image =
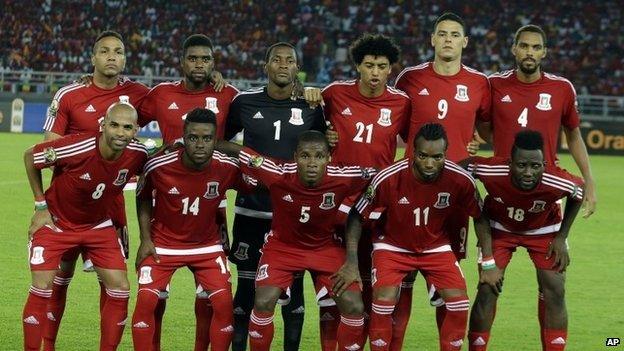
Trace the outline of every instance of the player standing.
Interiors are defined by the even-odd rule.
[[[431,44],[434,49],[434,60],[404,69],[397,78],[395,87],[404,91],[412,100],[412,116],[406,154],[410,156],[414,136],[421,126],[427,123],[439,123],[444,126],[448,136],[448,150],[446,156],[448,160],[456,163],[469,157],[468,147],[473,137],[475,126],[486,120],[490,107],[490,88],[485,74],[461,64],[462,52],[468,45],[466,25],[462,18],[455,14],[447,12],[436,19],[431,37]],[[414,278],[410,277],[403,285],[400,300],[394,316],[396,321],[394,333],[393,350],[400,350],[411,310],[411,287]],[[451,245],[459,260],[466,258],[466,243],[469,221],[468,216],[455,216],[448,224],[448,230],[452,237]],[[439,329],[441,327],[446,311],[441,300],[433,296],[431,305],[437,305],[436,314]]]
[[[157,121],[165,144],[171,145],[178,139],[182,137],[184,121],[188,113],[195,108],[202,107],[210,110],[216,115],[217,121],[216,137],[222,140],[231,101],[239,93],[236,88],[228,84],[221,89],[210,82],[214,69],[213,44],[207,36],[200,34],[193,34],[185,39],[182,49],[181,64],[183,79],[175,82],[162,83],[151,89],[139,107],[139,122],[141,126],[153,121]],[[195,351],[204,351],[208,349],[210,323],[212,310],[207,296],[199,285],[195,303],[196,331]],[[154,350],[160,350],[160,332],[168,291],[164,289],[161,293],[161,300],[158,305],[156,315],[154,338]],[[222,235],[227,239],[227,231],[226,210],[227,200],[223,199],[217,219],[221,227]]]
[[[474,180],[469,174],[454,163],[445,159],[447,139],[444,129],[440,124],[425,124],[414,137],[413,154],[378,173],[373,180],[366,193],[358,202],[349,217],[347,228],[347,262],[342,269],[349,283],[357,266],[357,246],[361,232],[362,217],[383,218],[382,230],[373,239],[372,275],[373,301],[370,328],[370,350],[390,350],[393,339],[392,314],[396,305],[402,280],[413,271],[420,271],[430,285],[435,287],[444,300],[447,311],[440,330],[440,350],[459,350],[463,342],[468,315],[469,303],[463,274],[450,245],[451,239],[445,228],[445,222],[463,212],[470,214],[475,220],[475,229],[484,253],[491,254],[490,232],[487,218],[481,214],[479,194]],[[481,281],[496,289],[500,283],[500,271],[485,271],[480,277]]]
[[[298,134],[307,130],[325,131],[325,124],[321,108],[311,109],[304,100],[291,100],[298,67],[298,61],[295,49],[291,44],[280,42],[269,47],[265,56],[265,71],[268,77],[267,86],[242,92],[232,102],[226,124],[225,140],[229,140],[239,132],[244,130],[243,144],[266,156],[281,160],[291,160],[296,148]],[[234,351],[246,350],[249,318],[254,298],[254,281],[260,256],[259,251],[271,226],[272,211],[269,195],[264,189],[248,195],[237,194],[233,232],[233,241],[230,259],[238,268],[238,283],[234,301],[235,334],[232,347]],[[284,350],[298,350],[300,340],[304,309],[302,276],[298,276],[293,283],[290,303],[281,309],[284,320]],[[222,142],[217,149],[221,149]]]
[[[126,319],[129,290],[125,261],[121,245],[110,218],[110,207],[121,193],[127,180],[141,170],[147,157],[147,151],[143,145],[132,141],[138,129],[136,110],[129,104],[117,103],[110,106],[102,123],[102,132],[72,135],[39,144],[25,152],[24,160],[30,185],[35,197],[35,210],[29,230],[31,241],[29,247],[32,283],[23,313],[24,342],[25,350],[40,350],[44,327],[47,323],[46,307],[51,296],[56,271],[64,253],[77,248],[89,254],[104,286],[107,297],[101,311],[101,329],[100,350],[115,350],[121,339]],[[44,196],[40,169],[54,166],[54,176]]]
[[[138,213],[141,232],[141,244],[137,253],[137,268],[139,283],[138,297],[133,318],[133,332],[134,348],[138,350],[154,350],[155,314],[161,291],[165,290],[174,272],[179,268],[187,266],[193,273],[196,281],[202,286],[214,310],[210,317],[208,334],[213,350],[229,350],[233,332],[232,299],[230,277],[227,259],[222,246],[220,229],[216,220],[218,210],[226,190],[240,184],[241,176],[237,160],[213,151],[216,142],[217,118],[211,110],[197,108],[188,113],[184,123],[184,146],[180,149],[152,159],[146,164],[141,185],[138,191]]]
[[[50,105],[44,127],[46,141],[57,139],[62,136],[79,133],[91,133],[98,132],[105,113],[110,105],[116,102],[123,101],[138,107],[149,88],[120,75],[125,66],[126,58],[125,48],[122,36],[115,31],[104,31],[98,35],[94,43],[91,60],[94,68],[90,84],[74,83],[61,88],[55,95]],[[49,303],[47,316],[49,320],[44,333],[44,350],[49,351],[54,350],[56,338],[65,307],[67,290],[74,273],[75,263],[80,253],[78,250],[69,251],[62,257],[60,268],[54,280],[53,293]],[[124,248],[127,258],[127,223],[123,196],[121,193],[118,198],[110,208],[110,213],[113,225],[124,242]],[[104,305],[106,297],[105,288],[101,283],[100,308]],[[93,269],[88,259],[85,263],[85,269]]]
[[[581,205],[583,197],[582,180],[553,165],[545,163],[544,140],[539,132],[528,130],[517,133],[511,153],[511,160],[499,157],[486,158],[476,157],[470,161],[469,169],[484,185],[488,193],[484,203],[484,210],[489,217],[492,230],[492,240],[493,256],[483,257],[481,265],[482,269],[500,269],[503,273],[517,247],[525,247],[535,266],[545,305],[543,337],[543,351],[564,351],[567,339],[567,314],[564,296],[565,292],[565,269],[570,264],[566,239]],[[480,284],[471,314],[469,340],[470,350],[479,351],[486,350],[494,317],[498,295],[488,286]],[[563,219],[558,201],[567,197]]]
[[[353,165],[383,169],[394,162],[399,134],[406,141],[410,118],[411,100],[401,91],[387,86],[388,77],[391,72],[391,67],[399,60],[400,50],[392,40],[385,36],[366,34],[354,41],[350,48],[350,54],[360,79],[347,81],[337,81],[322,89],[322,98],[326,120],[331,123],[331,128],[337,135],[338,141],[332,150],[332,162],[336,164]],[[363,297],[365,309],[370,316],[371,297],[370,274],[371,268],[370,255],[372,251],[371,229],[367,224],[360,244],[359,267],[363,285]],[[322,350],[336,350],[336,334],[339,318],[338,312],[335,306],[326,306],[330,302],[320,304]],[[350,207],[358,198],[348,199],[341,210],[348,214]],[[305,89],[305,95],[318,94],[311,89]],[[310,102],[315,102],[314,96],[309,96]]]

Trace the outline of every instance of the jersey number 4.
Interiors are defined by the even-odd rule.
[[[520,114],[517,120],[520,126],[525,127],[527,126],[528,122],[528,109],[525,107]]]

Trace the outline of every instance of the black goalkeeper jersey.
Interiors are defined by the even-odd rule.
[[[291,161],[294,155],[299,134],[308,130],[317,130],[324,133],[326,128],[322,110],[319,106],[312,110],[304,99],[298,99],[294,101],[290,99],[278,100],[272,98],[268,95],[266,86],[245,91],[236,96],[232,102],[226,122],[225,139],[229,140],[243,130],[243,145],[251,148],[261,154],[278,160]],[[271,205],[268,192],[263,189],[250,194],[241,194],[237,195],[235,213],[258,218],[271,218]]]

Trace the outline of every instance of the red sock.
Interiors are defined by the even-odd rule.
[[[538,292],[538,319],[540,330],[540,338],[542,346],[542,349],[545,350],[546,348],[545,338],[544,334],[545,326],[545,312],[546,308],[543,294],[542,292]]]
[[[166,307],[166,303],[168,296],[168,291],[159,291],[159,298],[155,308],[154,315],[154,321],[153,325],[154,329],[152,347],[153,351],[160,351],[161,334],[162,330],[162,324]]]
[[[363,315],[341,315],[340,323],[337,332],[338,350],[359,350],[363,349],[365,336],[363,335],[364,319]]]
[[[208,340],[212,344],[211,351],[228,351],[232,341],[234,328],[233,327],[233,300],[232,295],[229,289],[223,289],[212,292],[209,296],[211,315],[209,334]]]
[[[115,351],[121,340],[127,317],[127,311],[129,296],[129,290],[120,290],[106,289],[107,298],[101,314],[101,330],[100,351]]]
[[[211,320],[213,316],[213,309],[207,296],[200,297],[196,294],[195,305],[196,328],[195,335],[195,346],[194,351],[207,351],[211,340],[210,335]]]
[[[337,346],[337,333],[339,322],[339,318],[340,314],[337,307],[335,305],[331,306],[325,306],[319,308],[319,326],[321,342],[321,351],[335,351]]]
[[[490,335],[490,331],[484,332],[476,332],[470,331],[468,335],[469,345],[469,351],[487,351],[487,344],[489,340]]]
[[[390,346],[390,351],[398,351],[402,350],[404,338],[411,313],[412,303],[412,296],[413,282],[402,282],[401,287],[400,295],[393,314],[392,339]]]
[[[250,316],[250,320],[248,329],[249,331],[249,342],[251,351],[268,351],[270,348],[274,333],[274,329],[273,318],[274,312],[258,312],[254,309],[253,309]]]
[[[375,300],[372,304],[372,309],[370,327],[369,331],[370,337],[370,345],[371,351],[381,351],[390,350],[391,345],[393,338],[393,319],[392,315],[395,310],[395,304],[391,302],[379,300]]]
[[[46,314],[45,312],[50,298],[52,294],[52,290],[39,289],[31,286],[29,292],[28,298],[24,307],[22,318],[23,324],[24,346],[24,350],[29,351],[39,351],[42,343],[42,335],[46,321]]]
[[[67,290],[72,278],[73,274],[61,271],[58,271],[53,282],[52,296],[48,302],[47,311],[47,320],[44,327],[43,336],[44,351],[55,351],[55,343],[61,320],[65,310]]]
[[[564,351],[567,341],[567,329],[562,330],[548,329],[544,329],[544,338],[545,340],[544,351]]]
[[[132,319],[132,336],[134,349],[139,350],[154,351],[153,345],[155,326],[155,311],[159,302],[159,295],[158,290],[152,289],[139,289],[137,295],[137,299]]]
[[[445,304],[447,311],[440,330],[440,350],[443,351],[460,350],[465,336],[468,317],[469,305],[469,301],[467,296],[460,296],[456,297],[452,297],[445,300]]]

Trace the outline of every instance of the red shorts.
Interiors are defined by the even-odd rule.
[[[428,284],[432,285],[437,289],[459,289],[466,290],[466,285],[463,273],[455,256],[452,251],[448,251],[436,253],[404,253],[385,250],[375,250],[372,257],[373,261],[372,278],[373,288],[377,288],[389,286],[399,287],[405,276],[413,271],[419,270],[426,280]]]
[[[536,268],[546,270],[554,270],[553,266],[554,262],[554,254],[550,259],[546,259],[549,246],[553,239],[556,233],[536,235],[524,235],[511,233],[498,230],[492,228],[492,247],[494,258],[498,267],[502,269],[508,265],[517,247],[525,247]]]
[[[266,286],[273,286],[278,287],[285,291],[292,285],[294,274],[307,269],[313,278],[318,301],[328,294],[332,296],[331,288],[333,284],[330,277],[340,269],[345,261],[345,249],[337,245],[330,245],[317,249],[306,249],[294,248],[280,242],[270,237],[263,249],[255,279],[257,287]],[[352,283],[347,290],[360,290],[358,283]]]
[[[466,250],[469,230],[470,216],[464,213],[457,213],[449,218],[446,223],[446,228],[449,235],[450,242],[452,250],[455,254],[458,261],[466,258],[467,252]]]
[[[114,228],[110,225],[102,228],[79,231],[66,231],[56,232],[45,225],[33,234],[33,239],[29,245],[29,253],[31,270],[58,270],[62,255],[69,251],[82,252],[87,253],[96,267],[107,269],[122,270],[126,270],[125,259],[123,255],[123,248]]]
[[[231,290],[231,277],[228,262],[224,252],[221,251],[212,253],[187,255],[159,255],[160,259],[159,264],[150,255],[142,261],[137,272],[138,278],[139,288],[160,291],[167,291],[171,278],[177,269],[184,267],[188,267],[194,275],[196,283],[200,285],[205,291],[212,292],[223,289]]]

